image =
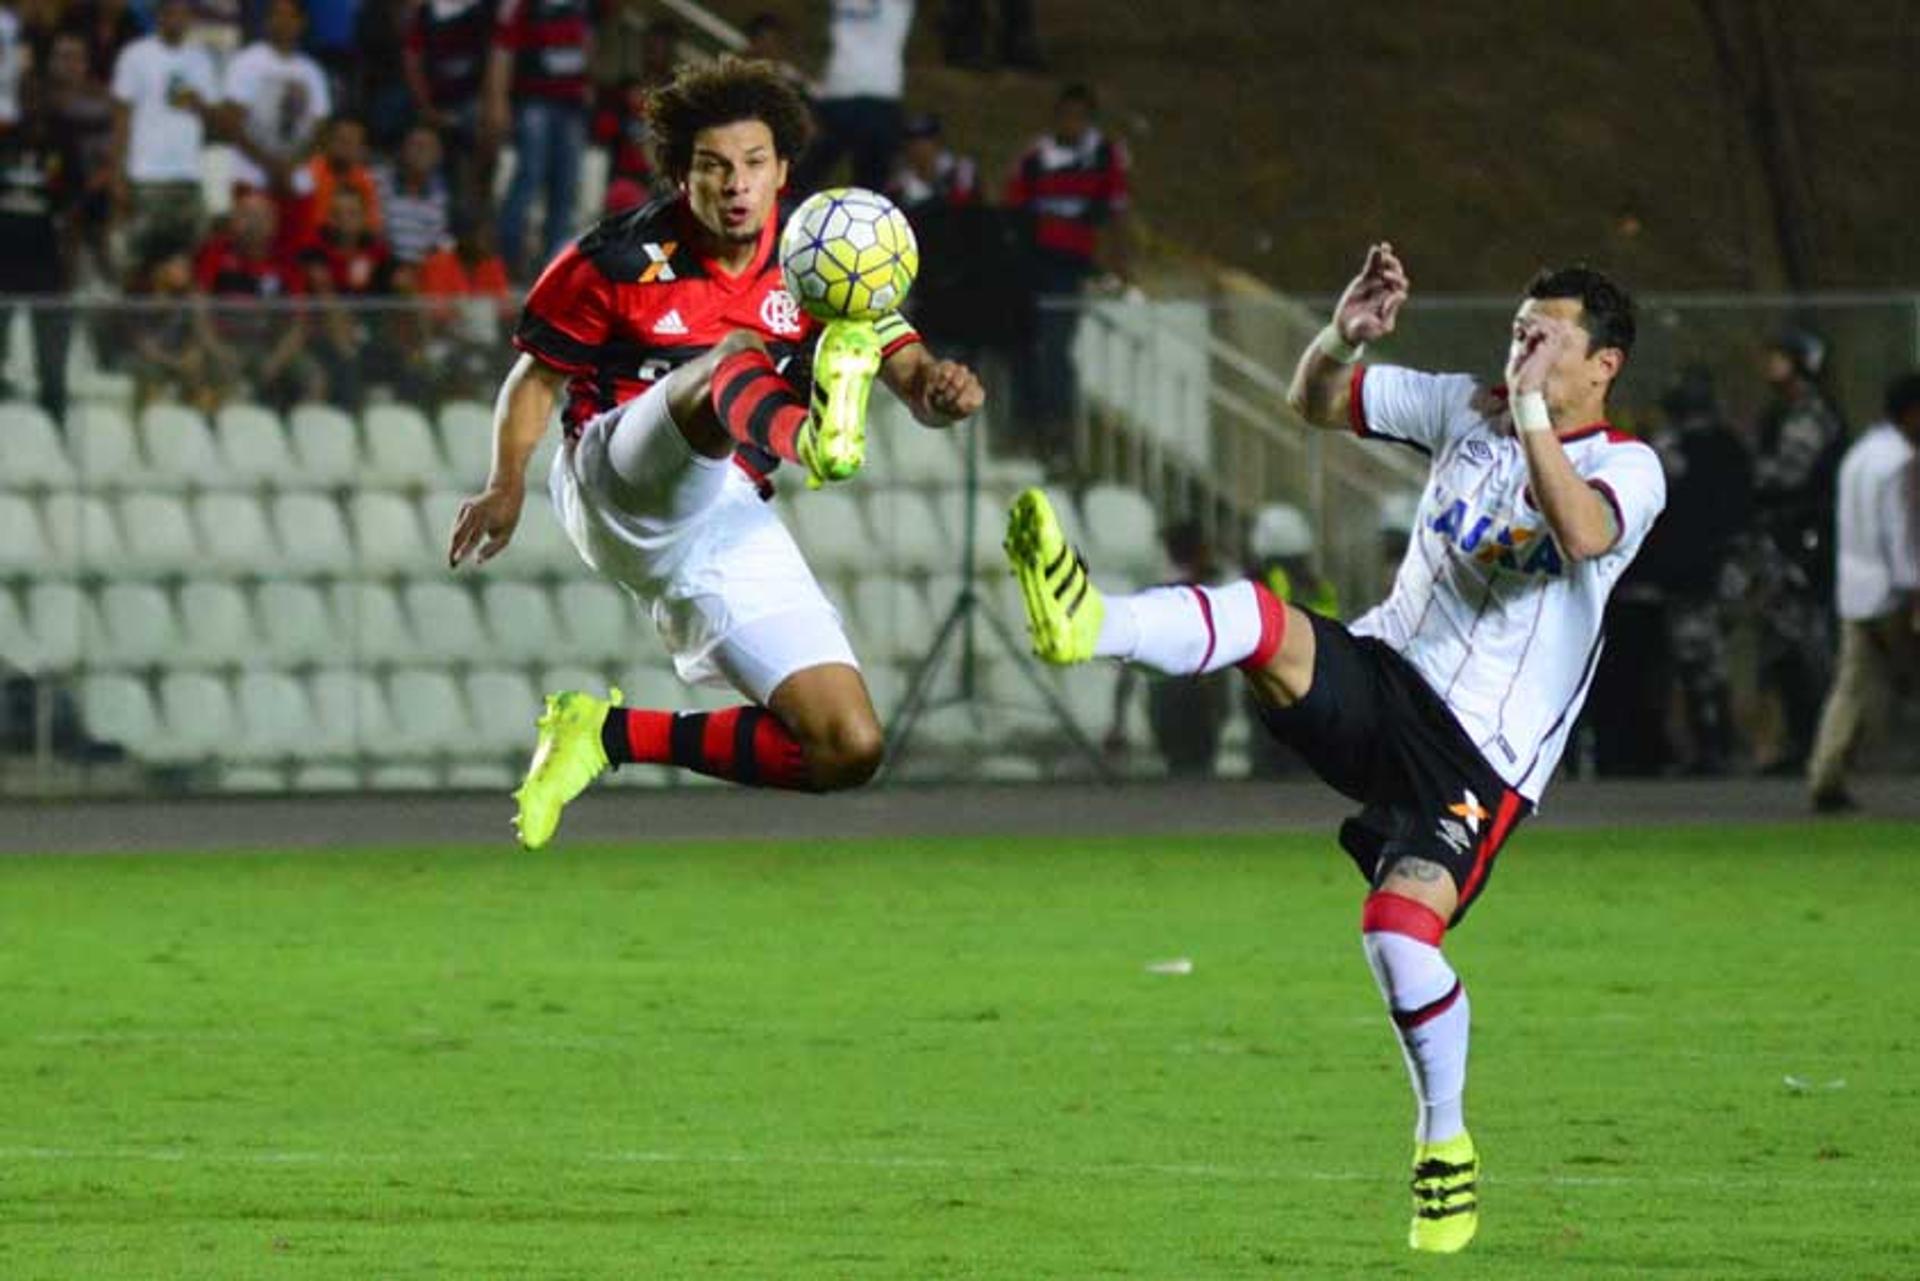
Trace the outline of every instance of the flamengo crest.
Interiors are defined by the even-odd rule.
[[[774,289],[764,297],[760,311],[760,320],[769,331],[782,336],[797,336],[802,330],[800,309],[792,297],[783,289]]]

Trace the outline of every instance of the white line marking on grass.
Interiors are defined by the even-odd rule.
[[[925,1170],[1003,1179],[1014,1176],[1072,1180],[1090,1178],[1169,1178],[1217,1181],[1399,1184],[1405,1176],[1400,1170],[1368,1172],[1273,1166],[1239,1166],[1205,1163],[1157,1163],[1053,1164],[928,1156],[842,1156],[829,1154],[682,1152],[659,1150],[618,1150],[576,1154],[574,1159],[589,1164],[771,1168],[809,1167],[885,1171]],[[367,1153],[293,1150],[249,1152],[130,1147],[87,1149],[45,1146],[0,1146],[0,1163],[150,1162],[154,1163],[259,1166],[497,1164],[500,1155],[468,1152],[428,1153]],[[1495,1184],[1581,1188],[1682,1187],[1721,1190],[1778,1188],[1791,1191],[1815,1183],[1822,1189],[1905,1191],[1920,1185],[1917,1178],[1807,1179],[1804,1174],[1759,1175],[1695,1172],[1593,1175],[1490,1174],[1482,1177]]]

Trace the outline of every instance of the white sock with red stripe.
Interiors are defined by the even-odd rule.
[[[1422,1143],[1442,1142],[1464,1132],[1463,1103],[1470,1021],[1469,1003],[1461,983],[1439,948],[1446,923],[1427,906],[1400,895],[1375,891],[1367,900],[1363,914],[1363,941],[1369,964],[1387,1004],[1403,1049],[1419,1107],[1416,1140]]]
[[[1156,588],[1130,595],[1106,597],[1102,628],[1095,644],[1095,656],[1129,660],[1171,676],[1194,676],[1242,663],[1255,668],[1265,664],[1278,649],[1285,630],[1285,607],[1263,584],[1243,580],[1221,586],[1182,585]]]

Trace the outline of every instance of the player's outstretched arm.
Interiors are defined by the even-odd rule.
[[[456,517],[449,543],[449,566],[454,569],[474,555],[476,563],[485,563],[507,547],[517,526],[524,498],[527,464],[549,422],[568,376],[523,353],[509,372],[496,399],[494,427],[494,460],[486,489],[463,503]]]
[[[1389,242],[1371,245],[1360,273],[1349,283],[1336,305],[1330,322],[1308,346],[1296,368],[1288,394],[1289,406],[1310,424],[1329,430],[1347,427],[1350,367],[1361,358],[1365,344],[1392,333],[1397,315],[1409,296],[1411,281]]]
[[[947,427],[980,411],[985,399],[984,389],[975,371],[959,362],[939,359],[920,342],[911,342],[887,358],[881,369],[881,378],[920,423],[930,427]]]

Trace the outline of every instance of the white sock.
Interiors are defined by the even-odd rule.
[[[1362,934],[1368,960],[1395,1023],[1419,1106],[1416,1140],[1422,1143],[1442,1142],[1464,1132],[1463,1101],[1471,1010],[1463,986],[1438,947],[1402,933],[1376,929]]]
[[[1169,675],[1190,676],[1215,671],[1240,662],[1255,652],[1263,636],[1263,616],[1255,584],[1246,579],[1222,586],[1168,586],[1106,599],[1104,620],[1095,647],[1095,656],[1125,659]]]

